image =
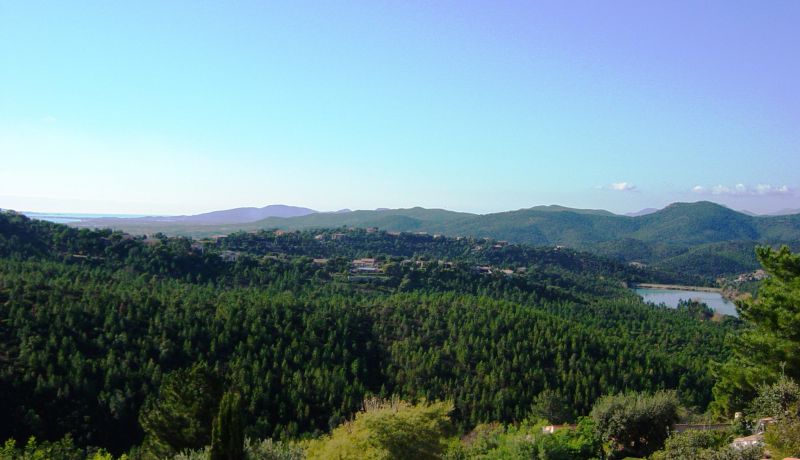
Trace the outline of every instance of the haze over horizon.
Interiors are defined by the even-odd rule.
[[[488,212],[474,212],[450,209],[439,207],[425,208],[418,206],[413,206],[402,208],[342,208],[335,210],[318,210],[300,206],[281,204],[271,204],[263,206],[243,206],[225,209],[216,209],[194,213],[172,214],[102,212],[98,213],[80,212],[47,211],[43,210],[35,211],[0,207],[0,211],[11,210],[22,213],[34,218],[42,218],[60,223],[82,220],[91,221],[97,220],[102,221],[108,218],[156,218],[153,222],[157,222],[158,218],[191,218],[222,214],[232,217],[232,223],[239,219],[242,211],[251,212],[255,210],[263,210],[276,207],[305,211],[299,214],[286,215],[273,211],[268,212],[261,217],[248,219],[254,221],[269,217],[293,217],[310,214],[334,214],[347,213],[355,211],[397,211],[420,208],[434,210],[440,210],[479,215],[489,215],[531,209],[553,207],[559,207],[568,210],[585,210],[608,211],[602,208],[579,208],[565,207],[557,203],[533,205],[523,208],[508,209]],[[785,208],[761,213],[753,212],[747,209],[735,209],[711,200],[701,200],[692,202],[675,202],[659,208],[650,207],[626,212],[615,212],[614,214],[621,216],[637,217],[655,213],[675,204],[697,204],[705,202],[709,202],[721,205],[738,212],[753,216],[774,216],[800,214],[800,208]],[[224,217],[220,222],[225,222]]]
[[[510,2],[486,4],[404,2],[396,5],[355,2],[322,5],[313,2],[216,4],[188,2],[139,2],[135,4],[19,2],[0,5],[0,56],[13,71],[0,73],[0,207],[25,211],[176,215],[282,203],[322,210],[426,207],[485,213],[552,204],[625,213],[676,202],[713,201],[735,209],[763,213],[800,207],[800,62],[796,58],[800,2],[778,1],[762,4],[729,2],[649,4],[623,1],[599,4],[586,1],[567,4]]]

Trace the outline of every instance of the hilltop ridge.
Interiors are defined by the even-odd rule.
[[[622,261],[651,264],[671,270],[690,270],[696,274],[712,278],[725,274],[739,273],[759,268],[753,252],[756,245],[786,244],[793,248],[800,248],[800,214],[775,216],[752,216],[706,200],[692,203],[674,203],[660,210],[637,216],[618,215],[604,210],[576,209],[555,205],[534,207],[484,215],[418,207],[401,209],[360,210],[338,213],[312,213],[289,217],[271,216],[251,222],[216,224],[200,224],[193,222],[147,222],[130,219],[87,220],[73,225],[84,227],[109,227],[135,234],[161,233],[199,237],[265,229],[278,229],[286,231],[343,227],[376,228],[387,231],[436,233],[452,236],[490,237],[495,239],[540,246],[564,246],[592,252]]]

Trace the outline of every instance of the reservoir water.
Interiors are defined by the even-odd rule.
[[[656,304],[664,304],[675,309],[681,300],[695,300],[704,303],[714,310],[726,315],[737,316],[735,305],[731,302],[723,298],[719,292],[707,292],[680,290],[644,288],[638,288],[633,290],[644,299],[645,302]]]

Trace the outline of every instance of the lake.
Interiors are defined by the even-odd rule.
[[[638,288],[633,290],[644,299],[645,302],[656,304],[664,304],[669,307],[676,308],[680,300],[696,300],[723,314],[734,316],[738,316],[733,303],[723,298],[719,292],[707,292],[680,290],[644,288]]]

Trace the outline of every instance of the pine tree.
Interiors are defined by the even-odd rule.
[[[240,394],[233,392],[226,392],[220,403],[219,412],[214,421],[212,435],[211,455],[210,460],[242,460],[244,457],[244,444],[242,403]]]
[[[758,385],[775,382],[782,374],[796,380],[800,379],[800,255],[792,254],[788,247],[784,246],[777,251],[764,246],[757,249],[758,258],[768,275],[759,289],[758,297],[736,303],[741,317],[749,326],[733,342],[734,357],[719,369],[719,380],[714,389],[714,410],[719,413],[729,415],[745,406],[747,402],[756,396]]]
[[[146,435],[145,445],[147,450],[156,457],[170,456],[185,449],[199,449],[208,444],[211,424],[220,392],[218,378],[205,363],[197,363],[191,367],[174,371],[166,376],[157,397],[147,401],[140,416],[140,422]]]

